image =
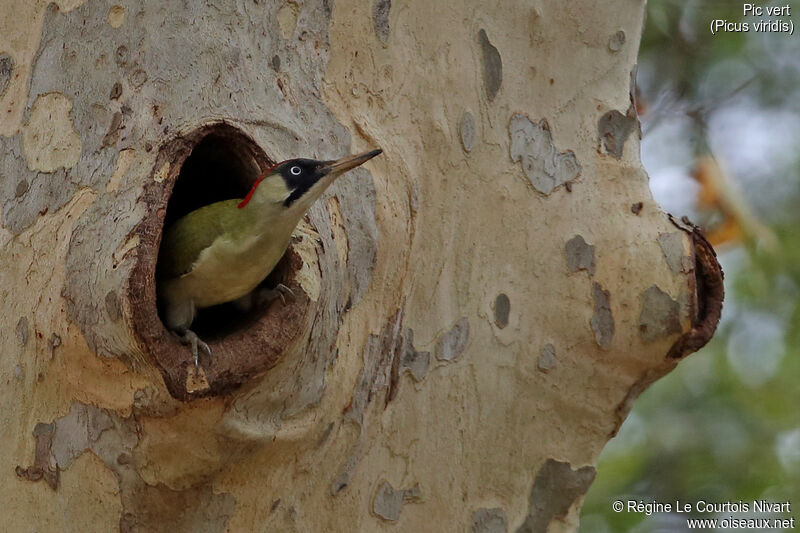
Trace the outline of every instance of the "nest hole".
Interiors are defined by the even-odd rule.
[[[167,228],[184,215],[203,206],[219,201],[244,197],[250,189],[262,170],[259,159],[267,166],[274,163],[266,155],[255,153],[255,146],[251,146],[249,139],[241,137],[226,128],[211,131],[192,147],[191,151],[182,164],[170,196],[163,227]]]
[[[175,398],[184,399],[231,390],[257,374],[273,366],[302,329],[309,301],[294,278],[304,264],[291,245],[281,260],[256,290],[273,288],[282,282],[296,295],[284,305],[279,299],[247,306],[240,302],[223,304],[199,310],[191,329],[212,348],[212,357],[202,361],[206,383],[198,389],[190,389],[188,375],[193,370],[191,351],[165,328],[156,295],[159,276],[158,258],[163,251],[159,249],[162,233],[183,216],[196,209],[223,200],[243,198],[263,171],[274,162],[249,135],[228,123],[216,123],[203,126],[186,135],[166,142],[159,151],[150,186],[144,194],[150,212],[138,229],[141,253],[132,274],[130,295],[135,333],[141,347],[159,366],[168,388]]]
[[[183,216],[194,210],[219,201],[244,198],[264,169],[275,162],[261,151],[253,141],[225,123],[213,127],[194,145],[182,164],[168,201],[163,227],[165,231]],[[191,328],[200,338],[207,342],[217,341],[237,331],[251,327],[270,305],[241,302],[230,302],[207,308],[199,309]],[[287,283],[292,272],[286,255],[255,291],[275,288],[279,283]],[[160,279],[157,263],[156,280]],[[159,302],[159,315],[163,312]]]
[[[271,301],[238,303],[230,302],[198,310],[197,314],[191,329],[204,341],[213,343],[231,335],[240,330],[247,330],[257,323],[259,318],[274,305],[285,305],[282,300],[276,299]],[[272,289],[281,283],[288,285],[290,277],[293,274],[289,255],[287,253],[254,292]]]

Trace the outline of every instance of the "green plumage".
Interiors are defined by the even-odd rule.
[[[191,272],[194,264],[203,250],[211,246],[218,237],[227,234],[235,233],[236,227],[243,227],[242,210],[236,208],[241,199],[234,199],[217,202],[200,208],[185,215],[172,225],[165,234],[163,239],[159,261],[159,278],[164,279],[174,278]]]
[[[189,329],[199,309],[237,300],[251,293],[268,275],[283,255],[290,242],[293,231],[311,205],[338,176],[379,154],[380,149],[332,161],[318,161],[307,159],[293,159],[277,165],[258,180],[245,201],[234,199],[217,202],[186,214],[165,231],[159,255],[157,288],[161,317],[167,328],[175,332],[183,342],[190,344],[196,368],[199,363],[198,345],[210,355],[210,348]]]

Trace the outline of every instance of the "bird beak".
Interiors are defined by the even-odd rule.
[[[319,170],[322,175],[330,174],[339,175],[364,163],[374,157],[382,153],[381,149],[374,150],[355,155],[345,157],[337,160],[324,162]]]

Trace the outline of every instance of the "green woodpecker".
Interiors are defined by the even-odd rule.
[[[380,149],[331,161],[320,161],[309,159],[292,159],[277,164],[265,171],[257,180],[245,198],[221,201],[199,208],[182,217],[165,232],[159,256],[158,281],[158,295],[164,324],[179,336],[184,344],[190,344],[196,370],[199,364],[198,345],[210,356],[210,349],[190,328],[198,309],[240,299],[253,291],[275,267],[289,245],[293,231],[309,208],[338,176],[380,154]],[[278,290],[289,290],[279,285]]]

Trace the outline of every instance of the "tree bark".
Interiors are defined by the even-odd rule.
[[[618,429],[637,395],[712,336],[722,303],[721,274],[710,246],[692,226],[669,219],[653,201],[640,160],[633,84],[644,2],[506,2],[347,0],[128,3],[10,0],[0,5],[0,293],[0,375],[7,385],[0,392],[0,503],[8,531],[476,531],[572,531],[600,451]],[[271,282],[285,281],[297,295],[290,303],[205,314],[213,355],[194,376],[189,351],[164,329],[158,316],[155,281],[161,233],[172,217],[205,202],[241,195],[270,163],[290,157],[331,158],[377,147],[385,153],[339,181],[313,206]]]

